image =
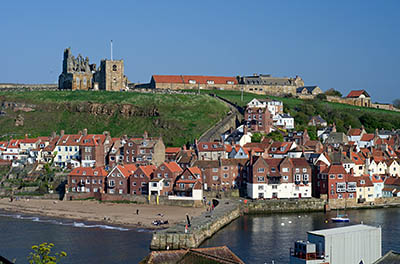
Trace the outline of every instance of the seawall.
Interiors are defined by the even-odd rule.
[[[167,229],[154,232],[153,235],[150,247],[151,250],[160,250],[175,249],[194,248],[199,247],[202,242],[213,235],[219,230],[237,218],[241,215],[240,207],[237,201],[233,201],[221,200],[219,205],[211,212],[207,212],[191,220],[191,225],[185,233],[186,222],[183,222]]]
[[[24,84],[6,83],[0,83],[0,91],[41,91],[58,90],[58,84]]]
[[[220,200],[220,204],[210,213],[205,213],[191,220],[192,225],[185,234],[185,228],[186,222],[183,222],[167,229],[155,232],[152,239],[150,247],[151,250],[160,250],[175,249],[194,248],[199,247],[203,241],[212,236],[222,228],[243,214],[258,214],[299,212],[322,211],[324,210],[325,201],[320,199],[286,200],[265,200],[255,201],[234,199],[236,200]]]

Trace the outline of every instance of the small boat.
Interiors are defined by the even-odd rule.
[[[350,220],[346,214],[340,215],[339,213],[339,209],[337,212],[337,216],[333,218],[331,218],[332,222],[349,222]]]
[[[348,215],[337,215],[337,217],[331,218],[332,222],[350,222],[350,219],[346,216]]]

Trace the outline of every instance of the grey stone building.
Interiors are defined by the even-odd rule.
[[[127,79],[124,73],[124,64],[123,60],[102,60],[99,68],[97,69],[95,64],[90,64],[88,56],[84,59],[80,54],[75,58],[72,54],[70,48],[64,50],[62,73],[59,75],[59,90],[96,90],[119,91],[127,89]]]

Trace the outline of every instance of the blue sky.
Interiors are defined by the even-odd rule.
[[[101,58],[110,58],[110,39],[114,44],[114,58],[125,60],[125,73],[131,82],[148,82],[153,74],[190,74],[232,76],[262,73],[284,76],[300,75],[307,85],[318,85],[324,90],[332,87],[346,94],[352,89],[365,89],[371,94],[373,101],[390,102],[395,98],[400,98],[398,75],[400,68],[400,1],[395,0],[375,1],[252,1],[157,1],[153,0],[141,1],[4,1],[1,5],[0,33],[2,37],[0,43],[0,82],[39,83],[55,83],[61,70],[63,48],[70,47],[75,57],[79,53],[90,58],[90,62],[99,65]]]

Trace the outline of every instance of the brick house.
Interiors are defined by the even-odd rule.
[[[157,167],[153,173],[153,177],[152,181],[157,182],[161,179],[163,179],[162,184],[162,186],[158,186],[160,190],[158,191],[162,195],[169,195],[173,193],[173,186],[176,179],[183,171],[183,169],[175,162],[165,162],[163,163]]]
[[[274,158],[252,157],[247,166],[247,173],[248,177],[247,186],[247,195],[251,198],[255,199],[260,198],[308,198],[312,196],[311,167],[304,158],[287,158],[280,159]]]
[[[245,115],[244,119],[245,125],[249,131],[253,132],[257,132],[270,133],[273,125],[272,115],[271,114],[267,107],[247,107],[245,111]]]
[[[177,157],[181,150],[181,148],[177,147],[169,147],[165,149],[165,161],[169,162],[172,161],[176,161],[177,159]]]
[[[184,169],[190,167],[192,167],[194,163],[197,159],[196,151],[191,149],[187,150],[185,148],[182,150],[177,154],[176,161],[179,165],[180,167]]]
[[[192,196],[194,187],[200,185],[200,189],[202,185],[202,175],[201,170],[197,167],[189,167],[191,168],[186,168],[177,178],[174,184],[173,190],[175,195],[182,196]]]
[[[203,182],[204,190],[226,190],[239,187],[242,181],[242,174],[244,170],[244,167],[248,159],[220,159],[222,160],[215,161],[199,160],[194,163],[194,166],[199,167],[202,173],[203,177]]]
[[[137,164],[144,165],[152,164],[157,166],[165,161],[165,146],[161,137],[157,138],[148,137],[147,131],[145,132],[142,138],[129,138],[125,136],[118,141],[114,142],[115,147],[114,145],[111,149],[111,151],[108,156],[109,156],[108,164],[111,166],[115,166],[115,164],[120,163],[128,164],[133,163]]]
[[[77,167],[70,172],[68,176],[68,188],[70,192],[74,192],[97,193],[105,193],[105,184],[107,173],[103,167],[92,168],[90,167]]]
[[[326,195],[327,199],[337,199],[356,198],[356,193],[357,183],[352,181],[348,182],[349,175],[344,168],[342,164],[333,164],[318,173],[316,181],[317,186],[315,187],[316,193],[316,197],[320,197],[322,195]]]
[[[94,134],[86,135],[86,129],[79,143],[81,162],[81,166],[85,167],[104,166],[105,164],[105,159],[106,155],[110,148],[113,141],[106,131],[104,134]]]
[[[213,160],[224,159],[228,158],[228,152],[226,151],[226,147],[223,143],[219,142],[197,142],[196,140],[195,146],[196,144],[196,149],[199,161],[200,160]]]
[[[106,182],[108,183],[106,185],[107,189],[107,193],[112,194],[129,194],[130,192],[129,179],[131,175],[135,172],[137,168],[136,165],[132,164],[128,164],[124,165],[118,165],[116,166],[108,173]]]
[[[148,194],[148,187],[149,181],[152,179],[154,171],[158,168],[154,165],[140,165],[129,178],[130,188],[130,193],[135,195]]]

